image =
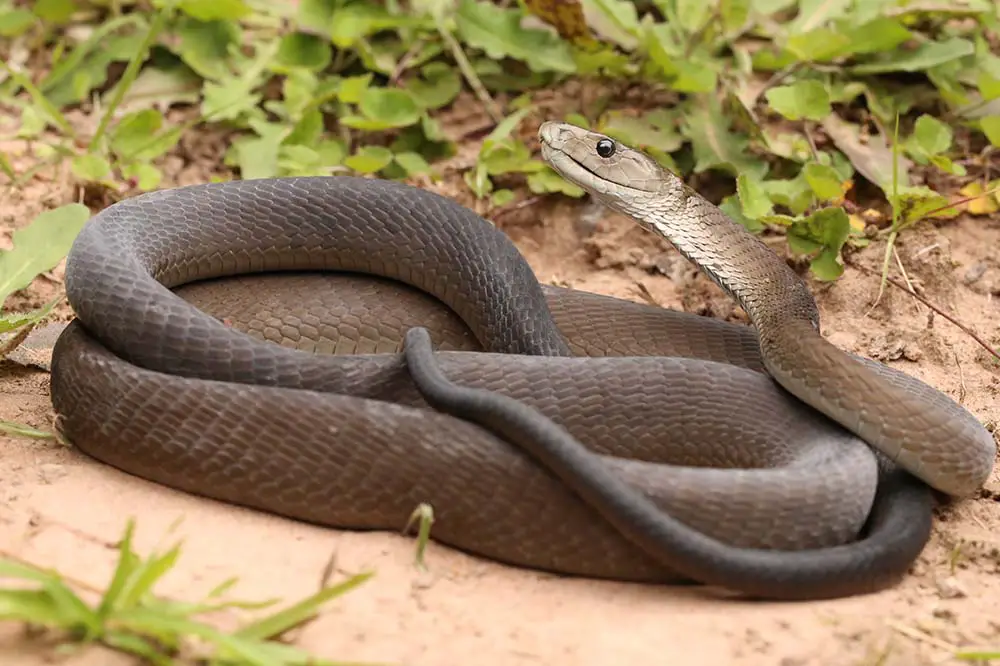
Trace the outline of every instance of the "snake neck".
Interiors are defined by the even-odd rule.
[[[716,284],[739,303],[764,339],[777,332],[790,321],[806,322],[819,333],[819,314],[815,300],[804,281],[779,257],[757,237],[731,219],[721,210],[691,190],[678,179],[679,187],[672,187],[637,206],[629,206],[625,211],[643,227],[667,239],[681,254],[694,263]]]

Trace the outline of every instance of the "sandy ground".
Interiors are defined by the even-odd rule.
[[[160,591],[175,598],[195,599],[229,577],[238,576],[237,597],[295,599],[313,592],[331,555],[341,573],[374,569],[378,574],[295,635],[296,643],[326,658],[422,665],[443,664],[720,664],[785,666],[869,664],[903,665],[959,663],[948,656],[958,646],[1000,644],[1000,481],[995,474],[980,497],[939,509],[932,540],[907,579],[894,588],[873,596],[817,603],[785,604],[732,602],[708,598],[692,588],[654,587],[568,579],[500,566],[433,544],[427,553],[429,573],[414,569],[414,539],[396,534],[337,532],[196,498],[125,475],[58,443],[0,437],[0,546],[4,552],[61,570],[91,588],[103,589],[116,556],[114,547],[130,515],[138,520],[137,548],[143,553],[163,542],[184,539],[183,557]],[[740,321],[743,313],[674,251],[625,220],[576,202],[533,203],[497,218],[544,281]],[[1000,366],[963,332],[891,286],[872,312],[878,279],[851,267],[841,281],[831,285],[811,283],[821,306],[826,335],[840,347],[876,358],[915,375],[955,397],[991,425],[1000,421]],[[1000,341],[1000,262],[1000,219],[966,218],[937,226],[923,225],[905,234],[898,245],[901,262],[925,296],[997,346]],[[48,429],[52,422],[47,373],[6,362],[0,366],[0,418]],[[30,221],[39,211],[78,197],[67,174],[40,177],[5,194],[0,237],[9,248],[9,231]],[[192,137],[182,155],[167,159],[168,186],[207,180],[215,166],[190,156],[208,153],[216,138]],[[32,665],[51,662],[50,647],[25,639],[19,627],[0,624],[0,663]],[[59,290],[60,268],[6,304],[13,309],[39,305]],[[94,647],[60,662],[75,665],[133,663]],[[884,245],[877,243],[853,256],[854,263],[878,269]],[[450,195],[458,192],[451,179],[434,187]],[[11,144],[3,148],[21,155],[25,147]],[[224,614],[223,627],[237,618]]]

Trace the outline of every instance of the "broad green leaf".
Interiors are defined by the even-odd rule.
[[[796,220],[788,230],[789,248],[798,253],[812,253],[818,250],[819,254],[813,260],[810,267],[817,278],[828,281],[837,279],[843,273],[843,267],[838,260],[839,254],[850,233],[850,221],[846,212],[840,207],[828,207],[816,211],[803,220]]]
[[[764,180],[762,186],[774,203],[788,208],[795,215],[801,215],[809,208],[813,201],[813,191],[802,172],[798,177],[791,179]]]
[[[835,168],[814,162],[804,165],[803,174],[807,182],[818,199],[822,201],[839,201],[843,196],[842,182]]]
[[[206,82],[203,89],[202,115],[216,121],[235,120],[244,114],[252,113],[260,102],[261,94],[248,91],[247,83],[244,79],[232,78],[220,83]]]
[[[568,181],[546,164],[545,167],[527,176],[527,183],[530,190],[536,194],[559,193],[576,198],[582,197],[585,193],[583,189],[576,185]]]
[[[769,166],[748,151],[749,141],[744,134],[733,131],[718,102],[713,98],[696,100],[697,112],[692,111],[683,115],[686,121],[687,135],[691,141],[695,162],[693,169],[698,173],[711,169],[717,169],[728,172],[735,177],[744,172],[758,179],[763,179]]]
[[[282,39],[276,57],[277,64],[283,68],[302,68],[312,71],[321,71],[329,65],[332,59],[332,55],[329,43],[316,36],[299,32],[295,32],[285,35]]]
[[[241,137],[233,143],[236,160],[241,176],[244,180],[274,177],[278,175],[278,157],[281,145],[289,132],[289,128],[280,125],[263,123],[254,123],[257,136],[247,136]]]
[[[183,131],[183,127],[174,127],[160,134],[163,124],[163,116],[152,108],[125,115],[111,133],[111,147],[122,159],[134,159],[150,161],[164,154],[175,146],[179,140]]]
[[[808,32],[825,26],[833,20],[841,17],[846,14],[852,4],[852,0],[799,0],[799,8],[795,19],[784,28],[791,34]]]
[[[740,174],[737,178],[737,193],[742,214],[753,221],[771,213],[773,209],[773,204],[762,184],[757,180],[747,174]]]
[[[395,162],[401,166],[405,170],[408,175],[418,175],[430,172],[430,166],[424,158],[418,153],[410,151],[398,153],[394,155]]]
[[[587,17],[589,26],[597,35],[619,46],[626,51],[632,51],[637,46],[640,29],[635,3],[628,0],[583,0],[585,5],[589,5],[592,10]]]
[[[137,188],[143,191],[150,191],[158,188],[162,180],[162,173],[159,169],[152,165],[147,163],[138,162],[121,166],[122,174],[127,178],[134,180]]]
[[[370,72],[362,75],[347,77],[340,82],[337,93],[338,98],[343,102],[350,104],[358,104],[372,81],[373,76]]]
[[[983,117],[979,121],[980,127],[983,132],[992,145],[996,147],[1000,147],[1000,115]]]
[[[217,20],[236,21],[247,16],[252,10],[241,0],[181,0],[178,7],[182,12],[200,21],[212,21]]]
[[[925,186],[900,187],[898,194],[898,227],[902,228],[913,224],[927,217],[946,219],[952,218],[960,214],[960,210],[950,205],[949,199]]]
[[[67,254],[75,238],[91,215],[87,206],[74,203],[41,213],[27,227],[13,231],[12,237],[13,249],[0,253],[0,307],[9,295],[28,286],[36,276],[55,267]]]
[[[296,20],[297,26],[319,34],[326,34],[331,26],[334,14],[337,8],[341,4],[341,0],[299,0]]]
[[[179,41],[178,56],[201,77],[220,82],[231,74],[227,66],[230,48],[239,42],[240,32],[237,24],[223,21],[202,22],[186,17],[179,20],[173,31]]]
[[[111,174],[111,165],[105,158],[98,154],[94,153],[86,153],[73,157],[71,164],[71,169],[74,175],[82,181],[96,183],[101,182],[108,178]]]
[[[344,165],[353,170],[359,173],[366,174],[374,173],[388,166],[393,160],[393,152],[383,146],[369,145],[361,147],[355,154],[349,156],[343,160]]]
[[[36,0],[32,7],[33,13],[40,19],[48,23],[57,24],[63,24],[68,22],[76,10],[76,6],[74,0]]]
[[[849,47],[844,51],[854,55],[889,52],[902,44],[912,37],[912,33],[897,19],[879,17],[856,27],[846,30],[845,34],[849,40]]]
[[[379,31],[394,28],[419,25],[427,22],[420,17],[412,14],[392,14],[385,8],[376,4],[365,2],[357,2],[336,8],[329,30],[331,40],[336,47],[341,49],[352,48],[361,40]]]
[[[358,106],[363,117],[359,118],[354,116],[342,117],[341,122],[348,126],[368,130],[378,130],[411,126],[419,122],[423,111],[414,99],[406,90],[397,88],[366,88],[362,94]]]
[[[512,202],[516,196],[512,190],[508,189],[501,189],[492,193],[490,200],[491,205],[495,207],[502,207]]]
[[[714,91],[717,85],[718,71],[711,65],[695,60],[688,60],[680,70],[677,75],[670,80],[668,85],[673,90],[683,93],[705,93]]]
[[[802,80],[789,85],[773,87],[764,94],[771,108],[790,120],[796,120],[807,119],[819,121],[829,116],[832,112],[828,94],[824,85],[818,81],[812,80]]]
[[[701,30],[712,16],[715,3],[709,3],[702,0],[675,0],[676,14],[678,20],[679,26],[683,28],[686,33],[693,34]]]
[[[497,60],[508,57],[523,61],[536,72],[552,71],[572,74],[575,68],[569,44],[548,31],[521,27],[523,12],[519,9],[504,9],[489,2],[478,0],[460,0],[455,18],[457,30],[464,41],[472,46],[484,50],[489,57]]]
[[[829,28],[818,28],[805,33],[797,33],[786,39],[785,48],[800,60],[818,62],[827,61],[839,56],[849,49],[852,40],[849,36]]]
[[[954,37],[942,42],[933,41],[924,43],[911,51],[903,50],[898,50],[869,63],[860,64],[849,68],[854,73],[863,75],[896,72],[914,72],[927,70],[954,60],[974,54],[974,46],[972,42],[958,37]]]
[[[951,147],[953,136],[952,129],[947,125],[934,117],[924,113],[917,120],[915,124],[913,138],[925,155],[930,156],[945,152]]]
[[[442,62],[434,62],[424,66],[421,70],[421,77],[413,77],[406,82],[406,88],[412,97],[423,109],[434,110],[445,106],[451,103],[461,91],[462,83],[459,73],[453,68]]]
[[[676,152],[683,145],[684,139],[675,125],[675,117],[662,109],[647,113],[638,117],[615,111],[609,112],[601,127],[601,131],[631,146],[642,149],[654,149],[666,153]]]
[[[0,36],[10,38],[20,36],[29,30],[36,20],[35,15],[30,11],[26,9],[13,9],[5,11],[0,11]]]
[[[719,208],[730,218],[743,226],[749,231],[754,234],[759,234],[765,229],[764,225],[758,220],[745,215],[738,195],[727,195],[719,204]]]
[[[723,30],[727,35],[732,34],[743,28],[750,16],[751,4],[751,0],[720,0],[719,9],[719,14],[722,20]]]

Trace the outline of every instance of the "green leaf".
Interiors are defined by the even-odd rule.
[[[184,129],[183,127],[173,127],[160,135],[160,131],[163,125],[163,115],[152,108],[128,114],[121,119],[111,134],[111,147],[122,159],[152,160],[164,154],[177,144]]]
[[[800,33],[807,32],[825,25],[829,22],[842,17],[847,13],[853,0],[799,0],[799,6],[796,18],[785,27],[789,33]]]
[[[357,2],[336,8],[329,29],[330,39],[338,49],[354,48],[360,41],[379,31],[395,28],[411,26],[415,27],[423,23],[429,26],[429,22],[418,15],[408,14],[392,14],[385,8],[379,5],[366,2]]]
[[[371,130],[379,130],[409,126],[415,124],[419,121],[423,111],[411,95],[405,90],[397,88],[366,88],[362,94],[358,106],[359,111],[363,114],[364,118],[360,119],[350,118],[343,118],[342,122],[348,126]]]
[[[931,189],[923,186],[900,187],[897,198],[898,216],[897,227],[901,229],[916,223],[928,217],[943,219],[952,218],[960,214],[959,210],[951,205],[947,198]]]
[[[326,34],[332,23],[334,14],[342,0],[299,0],[296,18],[296,22],[299,27],[315,33]]]
[[[773,203],[762,185],[759,181],[744,173],[737,176],[737,193],[742,214],[753,221],[771,213],[773,209]]]
[[[27,32],[36,21],[36,17],[31,11],[24,9],[14,9],[6,11],[0,12],[0,36],[10,38],[19,36]]]
[[[972,42],[958,37],[954,37],[942,42],[931,41],[923,43],[911,51],[901,49],[875,61],[854,66],[849,69],[852,73],[865,75],[898,72],[913,72],[924,71],[973,54],[975,49]]]
[[[908,148],[912,148],[911,152],[915,157],[928,159],[946,151],[951,147],[953,136],[952,128],[934,117],[924,113],[916,121],[913,134],[908,142]]]
[[[796,220],[788,230],[789,247],[795,252],[802,254],[811,254],[818,251],[818,255],[813,258],[810,267],[818,279],[829,281],[837,279],[843,273],[843,267],[839,260],[839,254],[850,233],[850,221],[846,212],[839,206],[819,209],[804,219]]]
[[[406,88],[412,97],[423,109],[430,110],[441,108],[451,103],[460,93],[462,86],[462,82],[458,72],[443,62],[434,62],[424,66],[421,70],[421,78],[413,77],[406,82]]]
[[[850,43],[844,53],[853,55],[890,52],[914,36],[898,19],[879,17],[844,32]]]
[[[175,26],[174,33],[179,42],[178,55],[184,62],[200,76],[211,81],[221,81],[231,75],[228,66],[230,49],[240,41],[240,32],[237,24],[223,21],[201,22],[184,16]]]
[[[536,194],[559,193],[576,198],[582,197],[585,193],[583,189],[576,185],[568,181],[546,164],[544,168],[530,174],[527,179],[529,190]]]
[[[601,127],[601,131],[625,143],[640,149],[653,149],[666,153],[676,152],[683,144],[684,138],[677,129],[674,116],[661,108],[638,117],[615,111],[608,113]]]
[[[771,108],[790,120],[808,119],[818,121],[822,120],[832,113],[832,109],[827,91],[824,85],[818,81],[812,80],[802,80],[790,85],[780,86],[772,88],[764,94]]]
[[[508,189],[503,189],[493,192],[490,198],[490,204],[495,207],[501,207],[513,202],[516,196],[512,190]]]
[[[393,160],[393,154],[391,150],[382,146],[370,145],[362,147],[354,154],[344,159],[344,165],[356,172],[364,174],[374,173],[388,166]]]
[[[785,44],[785,48],[800,60],[816,62],[828,61],[842,54],[849,49],[852,40],[849,36],[829,28],[818,28],[805,33],[798,33],[788,38]]]
[[[85,182],[91,182],[96,183],[104,181],[111,175],[111,167],[109,162],[103,157],[97,154],[91,153],[87,153],[73,157],[71,165],[71,170],[76,177]]]
[[[341,102],[351,104],[355,104],[359,103],[364,93],[368,88],[372,80],[373,76],[370,72],[362,75],[348,77],[342,80],[338,88],[337,95]]]
[[[241,0],[181,0],[179,7],[180,11],[200,21],[212,21],[216,20],[237,21],[251,13],[250,8]]]
[[[430,166],[424,158],[418,153],[410,151],[394,154],[395,162],[401,166],[405,170],[408,175],[418,175],[430,172]]]
[[[761,185],[774,203],[789,209],[795,215],[801,215],[809,208],[813,201],[813,194],[812,189],[806,180],[804,173],[800,172],[799,176],[793,179],[766,180]]]
[[[61,24],[68,23],[73,14],[76,10],[76,6],[74,0],[36,0],[33,5],[32,10],[35,15],[40,19],[48,23]]]
[[[508,57],[524,61],[534,72],[552,72],[571,73],[575,71],[575,66],[569,45],[549,31],[522,27],[523,10],[517,9],[504,9],[490,2],[471,0],[460,0],[455,19],[457,29],[463,41],[476,48],[482,49],[491,58],[498,60]]]
[[[822,201],[835,201],[841,199],[844,195],[841,178],[833,167],[814,162],[804,165],[803,174],[807,182],[818,199]]]
[[[253,123],[257,136],[247,136],[241,137],[233,143],[236,159],[242,178],[247,180],[252,179],[273,177],[278,175],[278,157],[281,145],[291,129],[283,125],[264,123]]]
[[[150,191],[159,187],[162,180],[162,172],[151,164],[139,162],[121,166],[122,173],[124,177],[134,180],[138,189],[145,191]]]
[[[980,127],[983,132],[992,145],[996,147],[1000,147],[1000,115],[983,117],[979,119]]]
[[[0,432],[7,436],[43,440],[56,439],[55,433],[39,430],[26,425],[7,421],[0,421]],[[0,328],[0,332],[4,332],[18,328],[24,324],[21,324],[7,328]],[[3,317],[0,321],[5,324],[9,323],[9,318]],[[18,317],[18,314],[13,317]]]
[[[686,133],[690,140],[695,160],[694,171],[698,173],[711,169],[717,169],[729,173],[735,177],[743,173],[762,180],[768,169],[767,163],[753,156],[749,150],[749,141],[746,136],[731,129],[729,121],[723,113],[717,100],[710,98],[695,101],[697,112],[693,110],[684,114],[687,129]]]
[[[330,599],[336,598],[363,584],[372,577],[373,573],[364,573],[353,576],[345,581],[332,586],[327,586],[310,596],[285,609],[243,627],[234,636],[247,639],[268,639],[275,638],[315,616],[319,608]]]
[[[27,227],[13,231],[12,237],[13,249],[0,253],[0,306],[14,292],[27,287],[37,275],[52,269],[65,257],[77,235],[91,215],[87,206],[74,203],[41,213]]]
[[[318,72],[326,68],[330,63],[332,59],[330,43],[316,36],[299,32],[293,32],[282,37],[276,57],[276,63],[283,69],[303,68],[312,71]]]

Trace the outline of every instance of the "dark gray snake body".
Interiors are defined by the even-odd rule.
[[[640,581],[698,580],[761,596],[793,598],[835,596],[877,589],[905,572],[929,536],[931,503],[928,488],[859,439],[778,387],[768,373],[753,329],[585,293],[540,286],[508,237],[468,210],[435,194],[391,182],[341,177],[246,181],[190,187],[143,195],[109,207],[90,222],[77,239],[67,262],[66,291],[78,318],[57,342],[52,365],[52,398],[61,431],[81,450],[124,471],[178,489],[323,525],[360,529],[401,529],[418,502],[430,502],[436,513],[432,536],[455,547],[512,564],[572,574]],[[433,353],[413,326],[426,326],[440,351]],[[356,275],[302,275],[302,271],[339,271]],[[212,277],[262,275],[215,282]]]

